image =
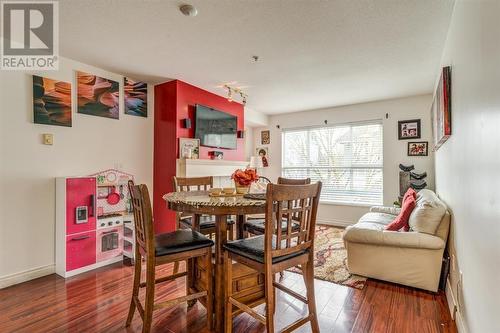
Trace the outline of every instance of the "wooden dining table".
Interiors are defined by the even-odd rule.
[[[208,191],[190,191],[188,192],[172,192],[163,196],[168,208],[174,211],[192,214],[193,218],[192,229],[199,231],[200,215],[212,215],[216,217],[215,230],[214,282],[215,286],[214,291],[215,327],[217,332],[222,332],[224,328],[225,297],[224,292],[224,264],[223,245],[228,239],[227,227],[228,217],[233,215],[237,217],[236,222],[236,235],[238,239],[243,238],[243,225],[247,214],[263,214],[265,210],[266,200],[248,199],[240,195],[219,197],[211,196]],[[264,302],[264,275],[250,268],[238,263],[233,263],[233,297],[251,307],[255,306]],[[204,262],[197,261],[187,270],[193,270],[187,274],[193,277],[187,281],[193,293],[203,289]],[[239,314],[235,310],[234,315]]]

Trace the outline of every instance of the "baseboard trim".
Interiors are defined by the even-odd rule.
[[[454,319],[457,329],[458,333],[468,333],[466,328],[465,327],[463,318],[459,310],[458,311],[459,307],[452,291],[451,287],[451,283],[449,279],[450,278],[447,278],[446,287],[445,293],[448,305],[449,310],[452,318]]]
[[[42,266],[32,269],[12,274],[0,277],[0,289],[1,289],[37,278],[55,273],[55,264],[49,264],[51,265]]]
[[[335,219],[325,219],[317,218],[316,223],[319,224],[329,225],[333,226],[344,227],[350,226],[355,224],[357,222],[343,220]]]

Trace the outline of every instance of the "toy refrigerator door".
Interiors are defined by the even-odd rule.
[[[86,177],[84,178],[68,178],[66,181],[66,235],[94,230],[95,230],[96,221],[95,212],[96,188],[96,179],[92,177]]]
[[[96,235],[95,231],[90,231],[92,232],[88,232],[75,235],[71,235],[66,237],[66,271],[69,271],[96,263]]]

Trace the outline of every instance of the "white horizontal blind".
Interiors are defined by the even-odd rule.
[[[378,205],[383,203],[383,130],[381,121],[354,123],[331,126],[288,130],[284,130],[282,134],[282,176],[288,178],[309,178],[313,181],[322,181],[323,185],[321,201],[326,202],[355,204]]]

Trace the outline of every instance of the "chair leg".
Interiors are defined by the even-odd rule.
[[[133,319],[136,307],[134,299],[136,297],[138,297],[140,286],[139,288],[141,276],[142,260],[139,250],[138,252],[137,250],[135,254],[134,267],[134,272],[133,289],[130,306],[126,322],[126,327],[129,327]]]
[[[205,256],[206,264],[206,275],[207,279],[206,283],[207,289],[206,309],[207,313],[207,327],[209,331],[213,329],[213,281],[212,274],[213,270],[212,263],[212,257],[211,248],[209,248]]]
[[[143,324],[143,328],[142,333],[149,333],[151,328],[154,303],[155,285],[155,265],[154,258],[147,258],[146,277],[146,291],[145,304]]]
[[[269,269],[266,269],[265,276],[265,287],[266,309],[266,333],[274,333],[274,326],[275,304],[275,296],[273,282],[275,279],[275,277],[271,270],[270,266]]]
[[[306,265],[300,265],[303,271],[303,275],[306,288],[307,292],[307,297],[309,314],[312,315],[311,323],[312,333],[320,333],[319,326],[317,316],[315,299],[314,282],[314,261],[310,257]]]
[[[186,295],[190,295],[191,293],[191,288],[193,287],[194,283],[194,260],[196,259],[188,259],[186,262],[186,273],[187,271],[186,280]],[[188,300],[187,303],[188,307],[191,307],[195,305],[198,299]]]
[[[224,282],[225,280],[225,333],[232,333],[232,309],[233,305],[229,302],[229,298],[232,297],[232,260],[230,256],[227,251],[224,254],[225,277]]]

